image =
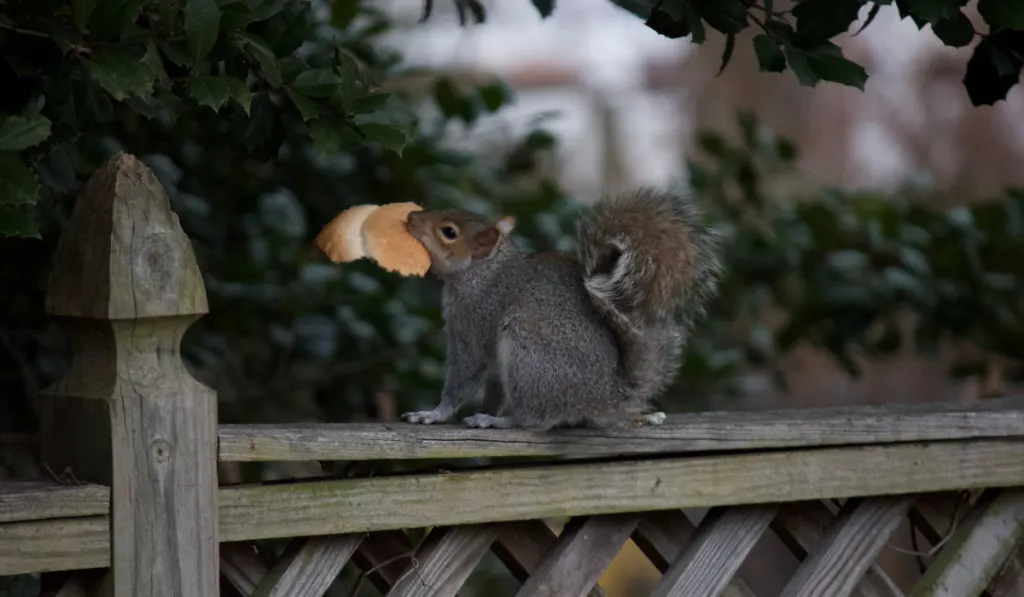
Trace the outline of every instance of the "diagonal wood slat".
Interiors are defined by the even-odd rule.
[[[826,529],[830,527],[834,520],[834,516],[830,508],[820,501],[809,501],[787,504],[781,507],[778,515],[772,523],[771,528],[799,560],[803,561],[819,542]],[[872,561],[861,582],[856,588],[853,594],[859,597],[904,597],[903,593],[876,562]]]
[[[567,525],[541,563],[517,593],[517,597],[584,597],[590,593],[602,573],[618,553],[640,521],[641,514],[630,513],[608,515],[574,519]]]
[[[832,525],[783,591],[781,597],[846,597],[852,594],[859,581],[904,518],[915,498],[911,496],[848,500]]]
[[[694,595],[704,595],[716,597],[724,591],[747,555],[767,528],[775,514],[776,506],[744,506],[729,508],[716,508],[709,511],[688,544],[668,570],[651,597],[688,597]]]
[[[487,551],[498,534],[498,524],[483,524],[434,529],[427,538],[406,570],[386,597],[450,597],[454,596]]]
[[[678,558],[681,551],[691,540],[697,529],[681,510],[668,510],[647,513],[632,535],[634,542],[658,570],[664,574]],[[742,579],[734,576],[721,593],[722,597],[756,597],[756,595]]]
[[[361,532],[343,535],[306,538],[293,540],[277,563],[273,566],[254,591],[251,597],[321,597],[330,587],[345,564],[365,537]]]
[[[911,593],[909,597],[978,597],[1024,538],[1024,489],[1003,490],[991,503],[984,505],[984,509],[973,524],[961,526],[945,546]]]
[[[503,524],[492,549],[495,554],[506,566],[517,580],[523,584],[538,567],[547,553],[552,549],[557,539],[557,535],[541,519],[521,522]],[[605,592],[596,584],[589,593],[589,597],[603,597]]]
[[[410,564],[414,549],[411,539],[404,531],[383,531],[370,534],[358,548],[352,559],[355,564],[366,574],[368,581],[376,587],[382,594],[386,594]]]
[[[254,592],[268,572],[268,568],[257,552],[254,544],[247,542],[243,543],[221,543],[220,548],[220,567],[221,575],[242,595],[248,597]]]

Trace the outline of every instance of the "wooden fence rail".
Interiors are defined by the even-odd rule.
[[[43,399],[42,456],[57,480],[0,482],[0,575],[45,572],[45,596],[204,597],[219,595],[320,597],[347,568],[386,596],[455,596],[490,550],[508,569],[520,597],[600,597],[599,576],[630,540],[662,575],[652,594],[661,597],[939,597],[1008,597],[1024,594],[1024,398],[1009,398],[978,403],[674,415],[662,426],[624,430],[570,430],[546,433],[379,424],[217,425],[215,395],[188,375],[177,352],[182,334],[206,309],[205,291],[190,246],[152,173],[130,155],[118,154],[93,177],[78,202],[59,250],[47,304],[74,346],[71,368]],[[385,460],[443,459],[449,464],[361,478],[321,478],[218,487],[216,462]],[[769,593],[744,566],[751,561],[785,556],[794,572],[782,590]],[[897,550],[928,565],[911,579],[895,577],[879,554]],[[919,539],[917,547],[896,547],[898,530],[910,528]],[[258,539],[291,539],[280,554]],[[424,540],[415,542],[407,529],[428,529]],[[769,538],[786,553],[770,553]],[[544,462],[514,462],[527,456]]]

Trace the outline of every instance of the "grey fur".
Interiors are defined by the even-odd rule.
[[[715,292],[719,270],[716,235],[702,226],[700,213],[688,198],[644,190],[598,201],[579,222],[580,257],[557,254],[525,254],[512,243],[505,229],[490,255],[457,268],[448,263],[432,264],[444,281],[443,310],[448,348],[445,383],[441,402],[434,410],[404,414],[409,422],[432,423],[451,419],[462,405],[479,403],[489,382],[502,388],[504,416],[476,415],[463,420],[468,425],[478,427],[523,427],[542,430],[558,426],[601,426],[641,420],[650,403],[677,375],[685,335]],[[652,415],[645,420],[653,423],[664,419]]]

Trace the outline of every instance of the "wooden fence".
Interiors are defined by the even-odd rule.
[[[183,332],[207,310],[205,291],[190,245],[153,174],[132,156],[120,154],[97,172],[78,201],[59,248],[47,304],[74,346],[71,368],[43,399],[42,456],[59,481],[21,481],[0,483],[0,575],[45,571],[45,595],[114,595],[118,597],[322,596],[345,565],[358,567],[366,581],[388,596],[454,596],[489,549],[510,569],[521,597],[603,595],[596,580],[630,538],[663,574],[654,596],[768,597],[740,565],[759,554],[770,536],[799,562],[782,597],[1007,597],[1024,594],[1019,555],[1024,529],[1024,399],[1001,399],[969,405],[901,406],[678,415],[662,426],[625,430],[576,430],[547,433],[377,424],[217,425],[215,394],[188,375],[178,353]],[[437,459],[452,461],[479,457],[495,458],[487,467],[457,462],[448,468],[381,476],[217,486],[217,462]],[[929,566],[913,579],[897,582],[878,558],[909,524],[919,539],[914,556]],[[294,537],[280,555],[255,547],[253,540]],[[430,529],[417,545],[404,529]],[[559,533],[544,520],[569,519]],[[699,520],[690,508],[707,510]]]

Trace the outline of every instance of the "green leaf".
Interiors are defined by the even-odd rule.
[[[73,21],[77,29],[80,33],[85,31],[96,4],[96,0],[72,0],[71,4]]]
[[[973,106],[992,105],[1005,98],[1010,89],[1020,81],[1020,70],[1024,67],[1024,31],[1001,30],[991,34],[979,42],[968,61],[963,81]]]
[[[405,132],[401,129],[390,125],[370,122],[357,125],[359,130],[370,140],[377,143],[386,149],[391,150],[401,156],[404,148],[407,144],[408,140]]]
[[[742,31],[748,26],[747,9],[741,0],[704,0],[698,4],[699,15],[713,28],[725,34],[734,34]]]
[[[807,53],[787,46],[784,50],[785,57],[791,71],[793,72],[801,86],[815,87],[820,80],[820,78],[810,66],[807,59]]]
[[[194,99],[202,106],[208,106],[216,112],[227,102],[231,95],[231,91],[226,78],[207,75],[191,76],[187,82],[187,86],[190,96]]]
[[[314,69],[301,72],[290,85],[292,89],[310,97],[323,98],[329,97],[340,92],[342,83],[342,78],[331,69]]]
[[[91,59],[82,59],[87,71],[96,82],[116,100],[123,101],[133,94],[142,97],[148,96],[151,92],[156,75],[146,63],[120,51],[112,48],[93,52]]]
[[[242,107],[246,114],[250,113],[251,102],[254,95],[244,81],[230,77],[223,77],[228,86],[231,97]]]
[[[943,19],[952,18],[959,9],[962,3],[958,0],[897,0],[897,6],[915,19],[921,28],[921,22],[933,24],[933,25]]]
[[[855,87],[863,91],[868,77],[863,67],[841,56],[827,50],[823,51],[820,49],[816,51],[804,53],[804,60],[807,66],[818,79]],[[793,69],[792,54],[786,53],[790,58],[790,64]]]
[[[205,57],[216,43],[220,26],[221,13],[216,0],[187,0],[185,8],[185,29],[187,46],[191,55],[196,61]]]
[[[13,152],[0,152],[0,205],[9,206],[35,205],[39,191],[39,184],[34,173],[25,165],[17,154]]]
[[[735,49],[735,34],[727,34],[725,46],[722,57],[720,68],[716,76],[722,74],[729,62]]]
[[[798,4],[792,9],[792,13],[796,20],[796,34],[803,47],[812,47],[830,39],[835,36],[847,31],[856,19],[861,5],[861,0],[807,0]]]
[[[786,66],[786,59],[782,50],[776,42],[767,35],[762,34],[754,37],[753,42],[755,52],[758,60],[760,71],[765,72],[782,72]]]
[[[221,6],[221,31],[227,35],[246,28],[256,20],[249,6],[241,2],[232,2],[229,4]]]
[[[867,18],[861,27],[855,32],[855,36],[861,33],[872,23],[879,13],[882,6],[882,4],[878,3],[874,3],[869,13]]]
[[[555,0],[530,0],[542,18],[547,18],[552,14],[555,7]]]
[[[994,28],[1024,30],[1024,3],[1019,0],[978,0],[977,10],[987,24]]]
[[[356,113],[364,113],[376,111],[384,106],[390,96],[388,93],[371,93],[357,98],[352,101],[350,111]]]
[[[333,0],[331,7],[331,22],[332,26],[341,29],[347,28],[358,14],[359,0]]]
[[[486,109],[492,113],[496,111],[513,100],[514,95],[511,89],[501,81],[482,86],[478,89],[478,93]]]
[[[118,37],[132,24],[137,20],[146,0],[103,0],[96,4],[89,18],[88,27],[91,36],[101,39],[112,39]]]
[[[975,32],[973,25],[968,17],[962,12],[957,12],[955,16],[941,20],[932,26],[933,33],[946,45],[952,47],[963,47],[968,45],[974,40]]]
[[[322,154],[335,154],[345,148],[360,145],[363,141],[362,136],[352,128],[349,123],[329,118],[319,118],[310,123],[310,133],[314,148]]]
[[[275,88],[280,88],[283,83],[281,72],[277,64],[276,57],[263,40],[253,34],[246,32],[238,32],[234,35],[237,41],[250,57],[256,60],[264,77],[271,86]]]
[[[681,38],[691,34],[692,30],[691,24],[693,21],[683,13],[681,8],[676,11],[674,5],[670,5],[664,8],[660,4],[652,9],[644,24],[659,34],[671,39]],[[694,39],[694,43],[699,43]]]
[[[37,145],[49,137],[51,133],[51,121],[34,110],[27,110],[21,115],[17,115],[0,118],[0,151],[19,151]]]
[[[163,60],[155,43],[150,39],[146,45],[147,50],[142,60],[155,74],[160,83],[166,87],[170,87],[171,83],[170,79],[164,67]]]
[[[289,2],[289,0],[252,0],[250,3],[250,9],[253,16],[257,21],[266,20],[282,12],[284,8]]]
[[[286,88],[286,93],[299,112],[304,122],[315,118],[320,115],[321,111],[318,105],[313,101],[290,88]]]

